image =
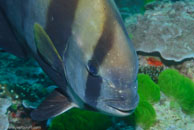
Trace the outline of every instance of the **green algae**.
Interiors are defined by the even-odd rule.
[[[53,119],[50,127],[49,130],[56,130],[57,127],[60,127],[61,129],[61,130],[102,130],[106,129],[112,125],[112,122],[110,117],[106,115],[99,113],[91,111],[84,110],[78,109],[71,109],[71,110],[58,116]],[[66,128],[64,129],[61,128]]]
[[[136,109],[134,113],[135,117],[135,119],[136,123],[142,127],[142,128],[147,129],[151,127],[149,126],[152,126],[156,121],[156,113],[154,109],[150,103],[144,100],[145,101],[141,101],[140,99],[140,101],[137,108]]]
[[[159,79],[158,83],[162,92],[167,96],[178,102],[184,112],[188,114],[193,114],[194,112],[194,83],[188,78],[182,75],[177,71],[173,69],[168,69],[164,71],[159,75]]]
[[[140,101],[142,99],[150,102],[151,103],[158,102],[160,99],[160,89],[158,85],[152,81],[152,79],[148,76],[150,75],[142,74],[138,74],[138,93],[140,97]]]
[[[139,103],[133,115],[133,119],[135,120],[136,124],[141,126],[144,129],[149,129],[156,121],[156,114],[155,110],[152,105],[154,103],[158,102],[160,99],[160,89],[158,85],[153,82],[149,75],[143,74],[138,74],[138,92],[140,99]]]

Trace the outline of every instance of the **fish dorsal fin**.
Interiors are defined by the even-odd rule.
[[[48,35],[40,24],[35,23],[34,26],[34,31],[35,41],[37,49],[38,52],[42,59],[48,64],[55,70],[61,73],[62,70],[63,72],[63,62],[62,58],[59,54],[52,41]]]
[[[54,90],[40,105],[38,108],[34,110],[31,114],[32,119],[35,120],[41,121],[46,120],[50,118],[54,117],[63,113],[74,107],[77,107],[76,104],[72,103],[69,99],[69,98],[64,95],[56,90]]]

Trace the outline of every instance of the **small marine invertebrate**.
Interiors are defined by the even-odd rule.
[[[145,129],[147,129],[152,125],[153,125],[154,122],[155,124],[156,118],[156,113],[154,109],[150,103],[144,100],[143,102],[141,99],[137,108],[134,113],[135,117],[134,115],[136,123]]]
[[[73,109],[61,115],[56,117],[52,120],[51,125],[49,129],[50,130],[57,130],[57,129],[61,130],[65,128],[65,130],[99,130],[103,130],[108,128],[112,124],[111,119],[109,116],[104,115],[100,113],[84,110],[77,109]]]
[[[176,100],[180,105],[183,111],[189,114],[193,114],[194,112],[194,83],[188,78],[182,75],[177,71],[173,69],[168,69],[164,71],[159,75],[159,79],[158,83],[162,92],[169,97],[170,97],[174,100]]]
[[[159,66],[163,66],[163,63],[159,60],[153,57],[149,57],[146,59],[148,64],[152,66],[158,67]]]
[[[158,85],[154,83],[148,75],[142,74],[138,74],[138,93],[140,97],[140,101],[142,99],[147,101],[152,102],[150,103],[156,102],[160,100],[160,89]]]

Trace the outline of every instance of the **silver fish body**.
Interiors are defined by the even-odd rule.
[[[137,80],[138,64],[136,52],[128,36],[122,20],[116,7],[112,0],[29,0],[0,0],[0,12],[1,10],[14,31],[16,36],[26,46],[27,46],[32,54],[37,60],[46,73],[50,76],[67,96],[66,100],[61,100],[61,104],[68,104],[63,106],[58,111],[46,116],[43,114],[40,120],[42,120],[59,114],[71,108],[76,106],[84,108],[85,104],[97,110],[107,114],[119,116],[125,116],[130,114],[134,110],[137,105],[139,100],[137,92]],[[34,115],[41,112],[43,105],[40,106]],[[54,93],[64,99],[64,97],[58,93]],[[43,104],[49,103],[46,100]],[[37,27],[33,25],[38,24]]]

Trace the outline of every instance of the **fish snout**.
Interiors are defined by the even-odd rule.
[[[103,87],[104,89],[102,96],[99,101],[106,106],[107,110],[109,110],[105,112],[111,113],[116,116],[125,116],[129,115],[134,111],[137,106],[139,102],[139,97],[137,91],[137,84],[138,86],[137,80],[130,82],[132,81],[119,82],[115,82],[119,80],[106,80],[106,82],[104,82],[106,87]]]
[[[106,105],[107,105],[112,108],[124,113],[129,113],[133,112],[133,111],[137,106],[139,101],[139,97],[137,93],[135,97],[128,97],[127,99],[121,98],[123,97],[118,98],[110,99],[105,100]]]

